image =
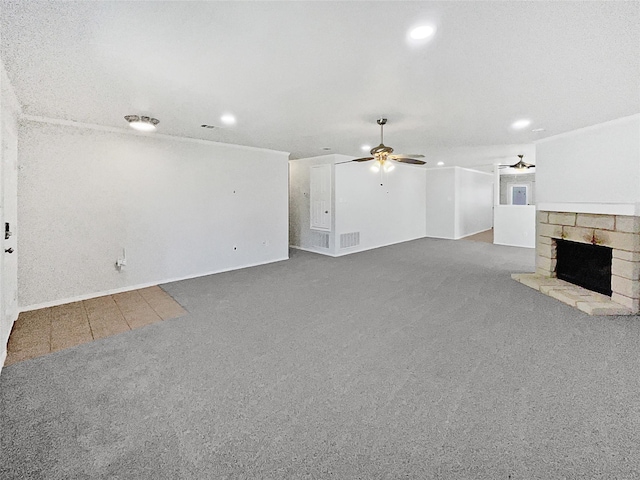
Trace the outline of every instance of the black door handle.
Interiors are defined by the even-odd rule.
[[[13,248],[7,248],[9,249],[5,249],[5,253],[9,253],[10,254],[14,252]]]

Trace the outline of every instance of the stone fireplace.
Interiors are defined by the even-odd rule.
[[[513,278],[527,285],[590,314],[599,315],[611,315],[636,314],[640,313],[640,216],[633,216],[606,214],[574,213],[554,211],[537,211],[536,274],[514,274]],[[610,282],[611,296],[604,295],[557,278],[558,243],[563,241],[606,247],[611,249]]]

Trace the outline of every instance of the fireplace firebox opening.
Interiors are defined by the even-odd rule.
[[[557,249],[557,259],[556,274],[558,278],[585,288],[608,296],[612,295],[611,283],[612,249],[604,246],[580,243],[557,239],[556,243]]]

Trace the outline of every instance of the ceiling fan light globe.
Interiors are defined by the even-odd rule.
[[[139,120],[137,121],[131,122],[130,125],[133,129],[144,132],[151,132],[156,130],[156,126],[151,123]]]
[[[123,118],[128,122],[130,127],[136,130],[143,132],[152,132],[156,130],[156,125],[160,122],[156,118],[152,118],[148,116],[128,115]]]

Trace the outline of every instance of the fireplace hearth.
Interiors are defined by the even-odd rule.
[[[597,315],[628,315],[640,313],[640,216],[549,211],[537,211],[536,274],[513,274],[514,279],[590,314]]]

